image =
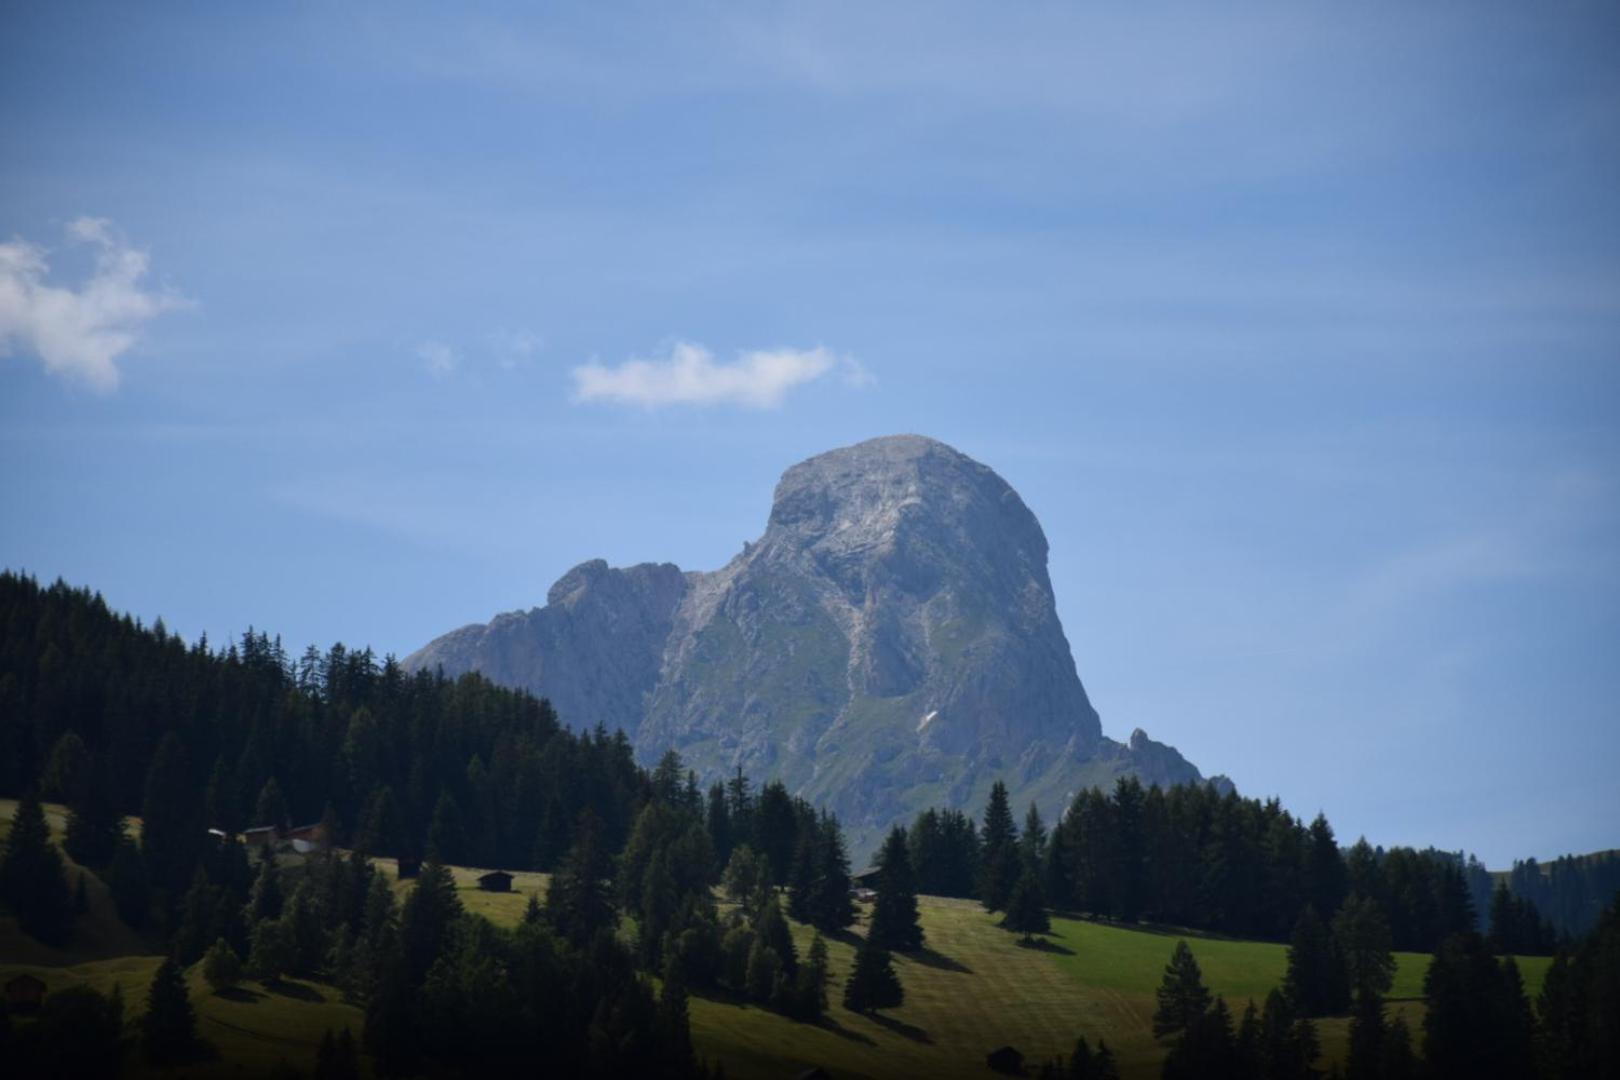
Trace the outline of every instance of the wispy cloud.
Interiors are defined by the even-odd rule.
[[[439,341],[430,340],[419,343],[415,350],[416,357],[432,377],[441,379],[452,375],[460,365],[460,357],[457,351],[449,345]]]
[[[504,369],[512,369],[530,360],[544,348],[544,340],[540,335],[526,330],[502,330],[489,335],[488,344],[499,366]]]
[[[82,382],[101,393],[117,389],[121,374],[115,361],[135,343],[144,325],[159,314],[186,305],[189,301],[166,287],[149,288],[144,282],[150,268],[146,252],[133,247],[106,219],[81,217],[67,225],[69,242],[94,248],[93,271],[78,288],[49,284],[48,249],[17,237],[0,244],[0,355],[9,355],[18,348],[34,353],[50,373]]]
[[[632,359],[612,369],[596,361],[574,368],[575,401],[632,405],[651,410],[674,405],[714,406],[727,405],[756,409],[779,408],[791,390],[837,371],[853,386],[869,385],[874,377],[854,358],[840,357],[823,347],[804,350],[788,348],[744,351],[734,363],[717,363],[709,349],[695,343],[677,342],[666,359]]]

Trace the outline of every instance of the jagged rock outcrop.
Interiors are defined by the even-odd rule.
[[[707,779],[741,768],[757,779],[782,778],[792,790],[839,813],[860,852],[885,828],[928,804],[978,808],[996,777],[1006,780],[1020,806],[1034,799],[1051,816],[1080,788],[1132,772],[1160,784],[1198,780],[1199,772],[1175,751],[1136,732],[1127,745],[1107,740],[1080,681],[1054,605],[1043,530],[1019,497],[993,470],[932,439],[897,435],[821,454],[789,469],[778,485],[765,533],[720,571],[685,574],[670,564],[611,569],[599,560],[574,568],[551,589],[546,606],[449,633],[406,659],[407,667],[482,672],[495,681],[548,696],[567,723],[623,727],[649,762],[672,746]]]

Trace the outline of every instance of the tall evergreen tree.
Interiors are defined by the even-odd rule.
[[[1369,986],[1364,985],[1357,990],[1349,1030],[1349,1044],[1345,1070],[1345,1080],[1384,1080],[1387,1029],[1385,1024],[1383,999],[1377,991]]]
[[[1355,992],[1366,989],[1381,997],[1391,989],[1396,966],[1391,947],[1391,933],[1382,907],[1368,897],[1354,893],[1341,907],[1333,922],[1333,937],[1344,966],[1350,989]]]
[[[91,756],[85,768],[86,776],[84,782],[76,785],[76,795],[70,803],[64,846],[68,854],[81,865],[99,869],[108,866],[117,853],[119,843],[124,837],[124,818],[117,805],[117,789],[106,753]]]
[[[119,917],[132,928],[139,929],[145,925],[149,916],[150,888],[143,857],[138,844],[126,837],[118,846],[107,873],[107,885]]]
[[[41,805],[36,793],[30,788],[20,801],[0,862],[0,898],[17,916],[19,926],[25,933],[47,944],[60,945],[66,942],[71,932],[72,920],[71,895],[61,854],[51,841]]]
[[[274,776],[270,776],[262,786],[256,798],[252,825],[260,827],[268,826],[280,830],[286,830],[291,824],[291,817],[287,801],[280,785]]]
[[[1027,943],[1032,941],[1034,935],[1047,933],[1050,929],[1050,921],[1045,908],[1045,899],[1039,875],[1033,865],[1026,865],[1008,900],[1006,915],[999,925],[1022,935],[1022,940]]]
[[[613,897],[611,860],[599,839],[600,821],[587,810],[580,818],[574,844],[550,882],[546,904],[548,918],[561,934],[578,944],[588,943],[599,930],[613,926],[618,919]]]
[[[200,807],[194,800],[194,785],[185,748],[177,732],[171,730],[162,739],[147,774],[142,810],[141,846],[147,872],[153,885],[177,898],[188,885],[200,851],[204,831],[200,822]]]
[[[894,970],[889,951],[867,937],[857,949],[853,967],[845,985],[843,1003],[845,1008],[858,1013],[871,1013],[879,1009],[896,1007],[902,1004],[904,996],[903,988]]]
[[[1003,910],[1018,874],[1017,836],[1005,784],[998,779],[993,785],[985,813],[981,837],[980,855],[979,898],[988,911]]]
[[[817,837],[816,854],[816,869],[809,905],[809,921],[821,931],[836,932],[853,924],[857,916],[850,895],[851,889],[850,868],[840,826],[836,818],[824,812],[814,831]]]
[[[907,832],[903,826],[895,826],[887,836],[878,856],[878,894],[873,909],[868,934],[870,940],[891,951],[910,952],[922,948],[924,936],[920,923],[916,890],[910,863]]]
[[[444,949],[455,924],[464,912],[451,873],[442,863],[429,861],[423,868],[402,908],[400,920],[400,940],[404,964],[403,972],[410,986],[419,986],[434,962]]]
[[[148,991],[148,1010],[141,1023],[142,1046],[147,1059],[155,1064],[166,1065],[181,1062],[194,1052],[196,1044],[195,1013],[190,1002],[181,967],[173,958],[166,958],[156,970]]]
[[[1202,1016],[1210,1008],[1211,996],[1202,983],[1201,971],[1188,944],[1182,939],[1175,947],[1156,994],[1157,1006],[1153,1019],[1154,1037],[1162,1037],[1184,1031]]]
[[[1287,953],[1288,961],[1284,989],[1294,1007],[1302,1016],[1313,1017],[1339,1014],[1348,1006],[1349,986],[1344,963],[1332,936],[1313,907],[1307,906],[1297,921]]]

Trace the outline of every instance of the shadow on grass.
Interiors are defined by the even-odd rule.
[[[251,1004],[260,1000],[267,995],[255,991],[239,985],[220,988],[214,991],[214,995],[223,999],[235,1002]]]
[[[933,1041],[925,1029],[904,1022],[894,1018],[875,1013],[868,1013],[868,1017],[881,1026],[897,1034],[916,1042],[932,1045]]]
[[[1020,939],[1015,943],[1019,948],[1062,955],[1075,955],[1073,950],[1057,942],[1041,937],[1026,940]]]
[[[1195,940],[1230,941],[1255,941],[1261,939],[1250,939],[1214,931],[1150,922],[1128,922],[1094,914],[1054,909],[1051,914],[1056,918],[1165,937]]]
[[[972,974],[972,969],[958,961],[942,954],[931,948],[924,948],[916,951],[899,954],[906,959],[919,965],[957,973]]]
[[[325,1002],[326,998],[320,993],[307,985],[279,980],[261,983],[266,992],[280,996],[308,1002],[318,1003]]]
[[[825,1016],[815,1025],[839,1037],[870,1046],[876,1046],[875,1041],[868,1036],[845,1027],[836,1020],[830,1016]]]

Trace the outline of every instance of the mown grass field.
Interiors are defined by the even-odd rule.
[[[832,976],[830,1014],[823,1024],[810,1026],[735,1000],[692,999],[693,1037],[701,1057],[723,1063],[729,1078],[782,1077],[818,1064],[836,1077],[986,1077],[985,1053],[1011,1043],[1032,1063],[1070,1050],[1077,1035],[1108,1040],[1127,1078],[1156,1077],[1164,1049],[1150,1035],[1155,990],[1176,940],[1187,937],[1212,992],[1225,996],[1236,1014],[1283,981],[1287,950],[1280,944],[1220,939],[1185,932],[1053,918],[1053,931],[1035,948],[1025,947],[973,901],[923,897],[919,904],[928,947],[921,955],[895,958],[907,1002],[874,1018],[850,1013],[838,1003],[863,923],[829,942]],[[271,989],[252,982],[225,996],[213,994],[195,968],[188,974],[201,1034],[217,1048],[219,1058],[189,1067],[182,1076],[261,1076],[283,1062],[307,1072],[325,1029],[361,1031],[363,1011],[343,1003],[333,988],[296,979]],[[104,991],[121,984],[130,1021],[142,1014],[146,988],[159,961],[153,945],[120,923],[100,881],[86,871],[91,911],[79,919],[79,935],[67,950],[51,950],[21,935],[10,917],[0,917],[0,980],[29,970],[55,990],[80,981]],[[546,874],[516,873],[511,893],[487,893],[477,887],[478,868],[452,868],[465,909],[508,927],[518,922],[531,894],[544,898]],[[1425,954],[1400,954],[1391,1005],[1420,1034]],[[1347,1019],[1319,1020],[1325,1067],[1344,1053]],[[1530,994],[1538,992],[1550,961],[1531,957],[1518,960]],[[375,860],[403,898],[412,883],[397,881],[397,865],[389,858]],[[796,924],[793,931],[802,957],[814,931]],[[0,831],[8,827],[14,804],[0,802]],[[60,807],[46,808],[53,830],[62,828]]]

